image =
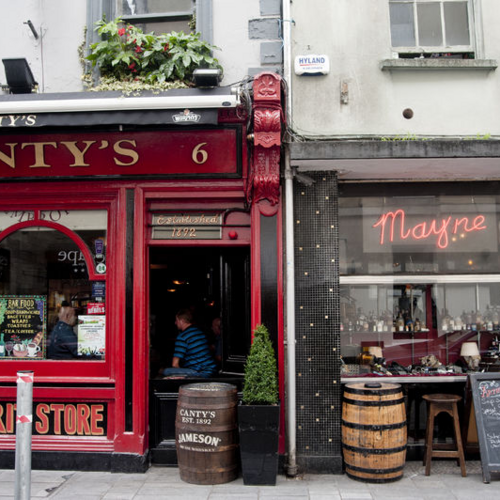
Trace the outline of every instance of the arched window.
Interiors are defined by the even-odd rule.
[[[49,359],[104,360],[106,344],[105,311],[105,270],[107,211],[68,211],[29,211],[24,220],[6,220],[13,215],[5,213],[0,216],[0,307],[0,359],[31,358],[38,360]]]

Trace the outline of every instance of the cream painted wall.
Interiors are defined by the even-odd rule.
[[[325,54],[330,58],[331,71],[327,76],[292,76],[293,128],[299,134],[307,136],[369,136],[373,135],[472,136],[488,134],[500,135],[500,69],[493,71],[463,70],[415,71],[383,72],[379,66],[381,60],[391,58],[391,47],[388,0],[294,0],[291,5],[292,17],[295,21],[292,31],[292,60],[296,55]],[[500,2],[496,0],[477,0],[482,8],[481,23],[484,36],[484,58],[500,60]],[[340,89],[342,80],[348,82],[349,104],[340,104]],[[409,120],[401,116],[405,107],[414,110],[414,117]]]
[[[262,40],[248,40],[248,20],[260,17],[259,0],[213,0],[213,21],[214,45],[220,48],[215,54],[224,68],[224,78],[221,85],[229,85],[243,79],[247,74],[249,68],[256,68],[260,66],[260,47]]]
[[[3,27],[0,37],[0,59],[7,58],[26,58],[39,85],[41,92],[58,92],[81,91],[83,87],[81,81],[82,69],[78,56],[78,48],[84,39],[84,29],[86,21],[86,0],[23,0],[13,3],[7,0],[2,0],[1,4],[10,4],[2,9],[2,23]],[[23,23],[30,19],[41,37],[37,41],[28,26]],[[3,64],[0,64],[0,83],[6,84]]]

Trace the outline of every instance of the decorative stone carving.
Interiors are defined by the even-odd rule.
[[[253,151],[247,193],[249,202],[257,203],[265,215],[270,215],[277,212],[280,196],[280,159],[281,137],[281,124],[284,120],[281,104],[281,79],[278,75],[271,73],[261,73],[254,78],[253,88],[254,92],[253,115],[254,128],[253,133]],[[269,204],[274,208],[269,212]]]

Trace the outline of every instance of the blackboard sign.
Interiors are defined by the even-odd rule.
[[[481,458],[483,477],[483,482],[490,483],[492,473],[500,473],[500,373],[479,373],[470,375],[471,387],[473,398]]]
[[[4,334],[4,338],[7,357],[18,358],[32,357],[38,359],[43,358],[44,354],[43,350],[46,325],[46,296],[22,295],[0,295],[0,332]]]

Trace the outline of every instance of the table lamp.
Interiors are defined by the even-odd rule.
[[[478,369],[479,365],[480,357],[478,346],[476,342],[464,342],[461,347],[460,355],[464,358],[470,370],[474,371]]]

